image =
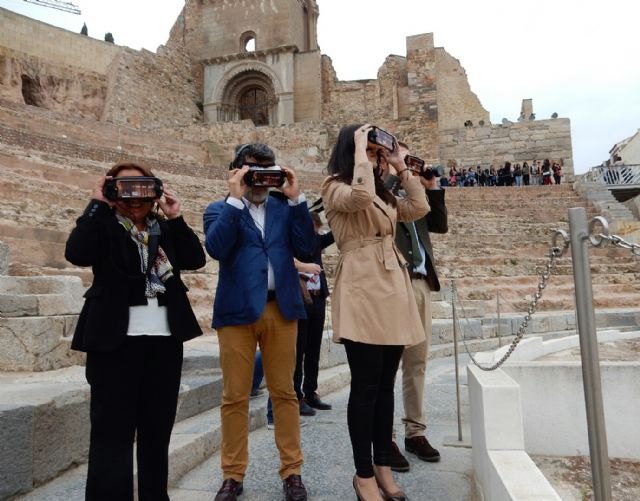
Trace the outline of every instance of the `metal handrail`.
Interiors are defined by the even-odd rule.
[[[593,167],[587,172],[586,177],[588,181],[600,183],[610,186],[628,186],[635,185],[640,186],[640,164],[624,164],[620,165],[602,166]]]

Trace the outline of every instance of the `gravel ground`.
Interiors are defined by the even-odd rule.
[[[592,487],[592,479],[590,461],[589,457],[562,457],[532,456],[533,460],[564,501],[585,501],[594,499]],[[610,459],[610,478],[612,499],[616,501],[640,501],[640,461],[635,461],[616,459]]]

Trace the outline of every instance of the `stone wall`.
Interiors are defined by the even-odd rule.
[[[92,73],[105,75],[113,59],[123,49],[116,45],[64,30],[0,8],[0,46],[41,59],[54,66],[73,67]]]
[[[458,164],[464,167],[480,165],[484,168],[492,164],[498,168],[506,161],[519,162],[548,159],[563,162],[563,174],[567,181],[573,180],[574,171],[569,118],[559,118],[546,120],[525,121],[516,123],[468,127],[460,129],[444,130],[440,132],[440,157],[443,164],[450,160],[456,160]]]
[[[136,51],[73,33],[0,9],[0,97],[15,102],[24,103],[77,116],[148,128],[169,125],[183,125],[202,120],[198,104],[201,100],[191,73],[191,59],[177,48],[161,48],[157,55],[147,51]]]
[[[474,124],[478,124],[481,120],[486,124],[490,123],[489,112],[484,109],[476,94],[471,91],[466,73],[459,61],[442,48],[435,49],[436,63],[437,100],[439,124],[440,130],[458,128],[462,128],[467,120],[471,120]]]
[[[0,47],[0,98],[67,113],[71,115],[98,120],[102,117],[107,89],[107,79],[104,75],[75,67],[56,65],[31,55]]]
[[[243,33],[251,32],[255,34],[256,50],[262,50],[287,45],[295,45],[301,50],[305,49],[304,34],[304,26],[302,14],[302,7],[297,0],[219,0],[201,2],[200,29],[206,45],[202,47],[201,58],[204,59],[242,52],[240,40]]]
[[[15,145],[23,148],[76,159],[80,162],[84,160],[108,163],[114,163],[125,158],[135,160],[153,161],[153,166],[171,172],[189,172],[193,175],[207,175],[207,157],[201,143],[192,143],[180,136],[175,130],[141,131],[128,127],[76,118],[72,122],[63,114],[34,107],[26,106],[0,100],[0,142],[7,145]]]
[[[125,124],[138,128],[152,129],[165,126],[180,126],[201,121],[202,116],[197,103],[202,101],[197,92],[190,70],[191,63],[187,56],[178,49],[161,48],[157,54],[146,51],[123,50],[114,60],[109,69],[108,91],[103,119],[109,122]]]
[[[296,122],[300,122],[312,120],[316,121],[320,120],[321,116],[322,81],[321,76],[321,55],[319,51],[312,51],[301,54],[298,54],[295,59],[295,70],[294,91],[295,97],[294,117]]]

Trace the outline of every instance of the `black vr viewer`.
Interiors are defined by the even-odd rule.
[[[243,179],[246,185],[253,187],[281,187],[284,183],[286,179],[286,173],[278,166],[273,165],[269,166],[262,166],[250,165],[249,171],[246,172]]]
[[[394,137],[392,134],[380,128],[374,126],[368,133],[368,141],[374,144],[381,146],[385,148],[391,152],[393,152],[395,148]]]
[[[156,177],[140,176],[125,176],[115,178],[107,179],[103,187],[103,194],[109,201],[124,200],[132,200],[151,201],[160,198],[163,194],[164,190],[162,181]]]
[[[431,166],[425,166],[425,161],[417,156],[410,155],[406,155],[404,160],[407,167],[410,171],[416,174],[421,176],[426,179],[429,180],[435,177],[441,177],[444,172],[443,168],[439,165],[432,168]]]

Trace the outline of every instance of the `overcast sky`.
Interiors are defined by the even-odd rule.
[[[516,122],[523,98],[532,98],[536,118],[548,118],[554,112],[571,119],[575,171],[580,173],[608,158],[608,152],[615,143],[634,134],[640,127],[640,38],[637,25],[640,12],[640,4],[633,0],[489,0],[482,1],[462,0],[431,2],[423,0],[317,0],[320,10],[318,37],[322,52],[331,57],[339,80],[376,78],[377,71],[388,54],[406,55],[406,36],[433,32],[436,46],[445,48],[465,69],[472,89],[489,112],[492,123],[499,123],[503,117]],[[103,40],[105,32],[112,32],[116,44],[155,51],[165,40],[185,0],[72,0],[82,11],[81,15],[69,14],[20,0],[0,0],[0,6],[75,32],[86,22],[90,36]]]

